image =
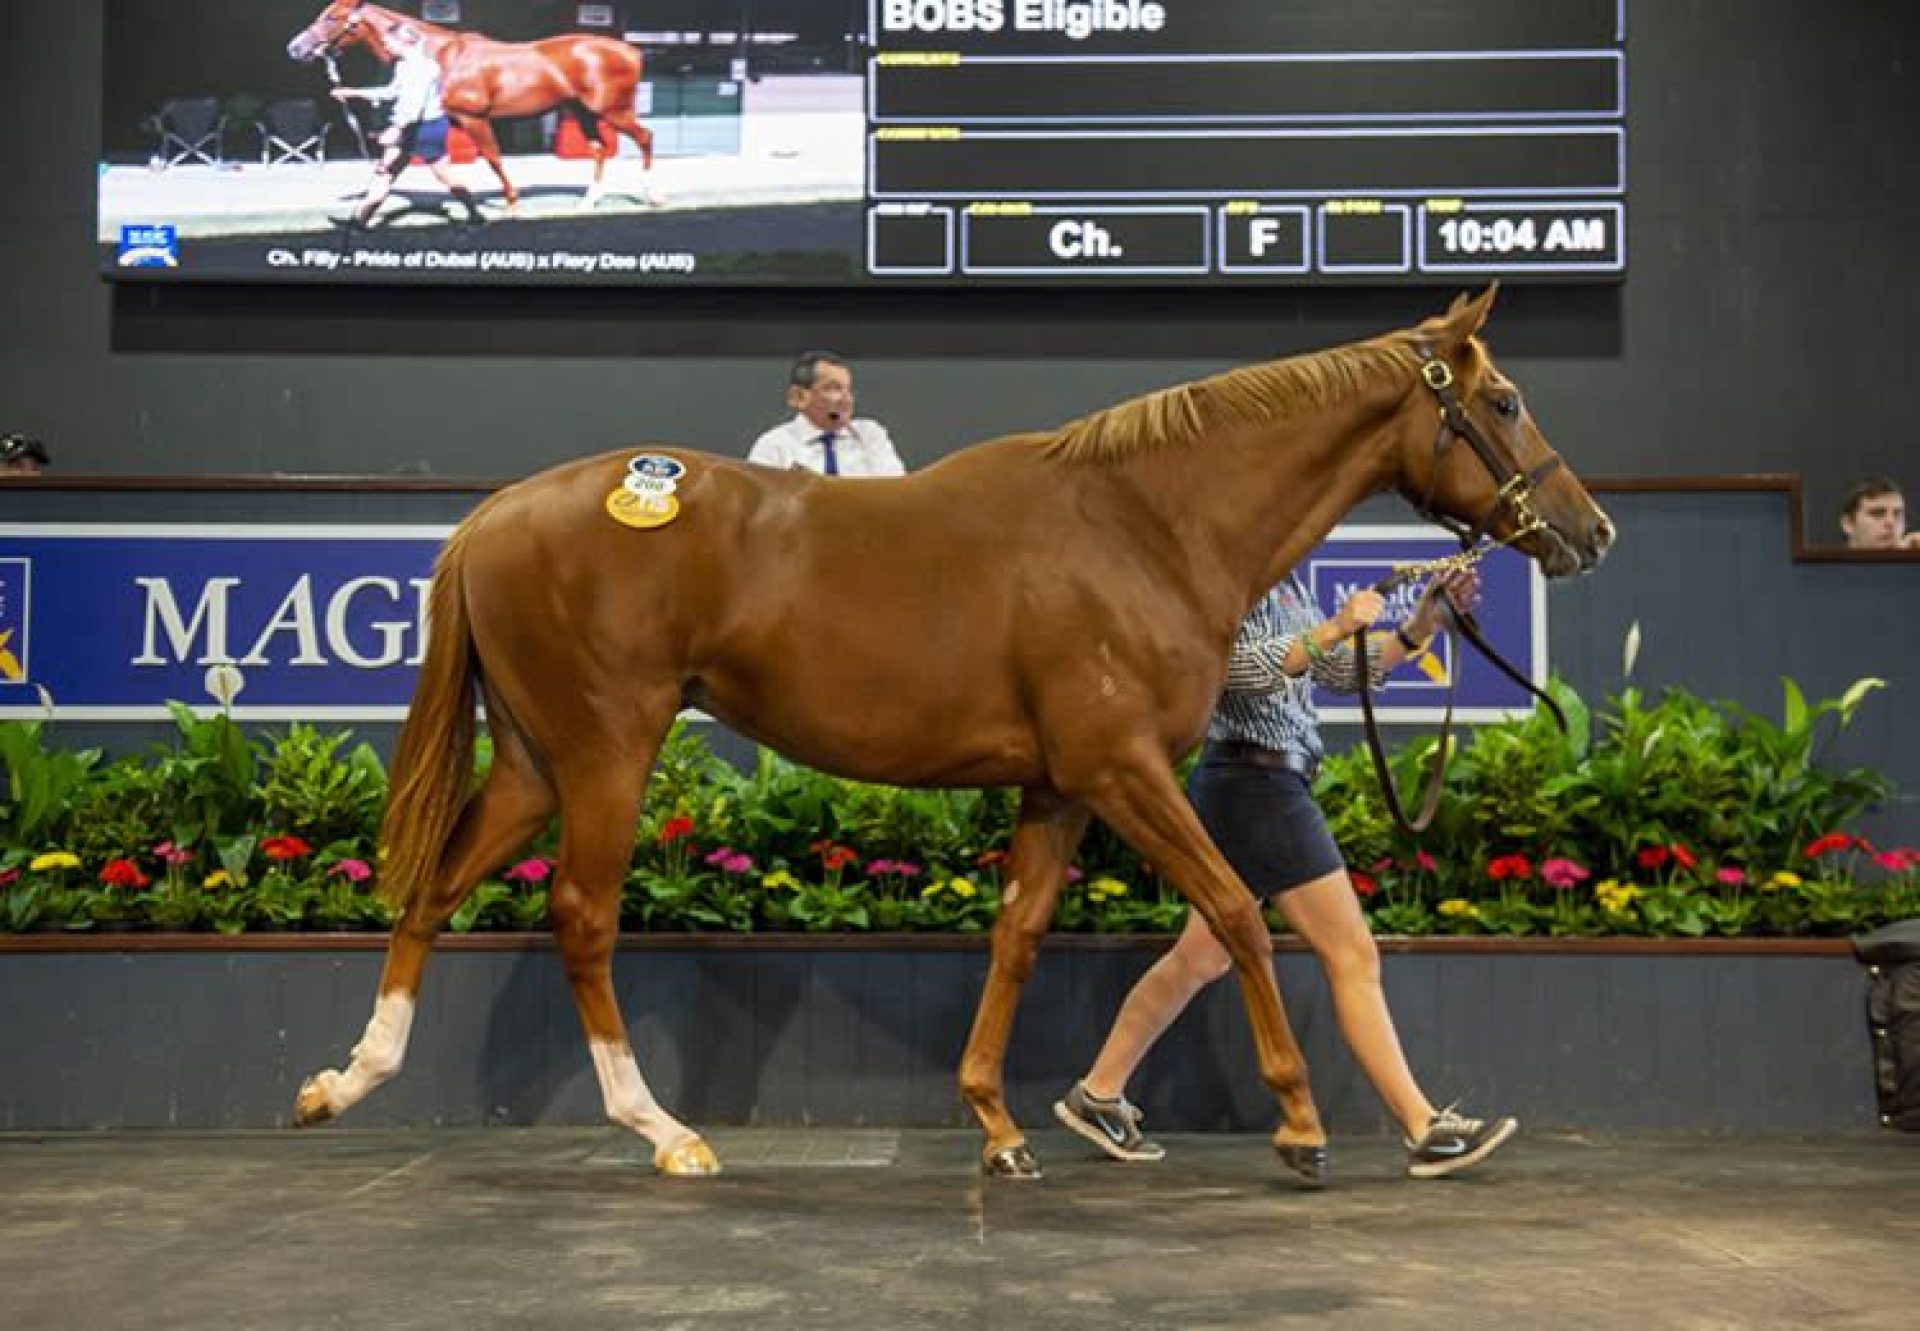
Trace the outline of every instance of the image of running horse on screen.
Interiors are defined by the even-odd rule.
[[[859,275],[865,251],[865,38],[846,22],[845,0],[798,0],[689,11],[676,0],[628,0],[617,6],[579,7],[526,0],[439,6],[363,0],[173,0],[161,7],[131,1],[107,5],[96,238],[103,271],[120,279],[611,284],[841,282]]]
[[[384,63],[393,64],[406,34],[415,34],[440,73],[438,93],[446,118],[466,133],[499,181],[509,211],[518,211],[519,193],[508,175],[492,124],[496,117],[532,116],[563,108],[579,117],[593,162],[592,180],[581,200],[590,207],[602,194],[608,150],[599,128],[604,123],[631,140],[642,154],[644,171],[652,172],[654,135],[636,117],[633,105],[643,66],[642,53],[619,38],[574,33],[530,42],[501,42],[479,33],[458,32],[358,0],[334,0],[288,43],[288,55],[301,62],[328,61],[350,46],[362,46]]]

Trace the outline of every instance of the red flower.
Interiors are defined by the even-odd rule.
[[[839,845],[831,845],[822,854],[822,863],[824,868],[830,872],[839,870],[858,859],[857,853],[850,848]]]
[[[132,860],[122,858],[111,859],[103,868],[98,876],[100,881],[111,886],[140,889],[147,887],[151,881]]]
[[[657,839],[662,844],[668,844],[693,834],[694,826],[692,819],[683,815],[676,815],[668,820],[660,829]]]
[[[1829,853],[1849,849],[1853,844],[1853,839],[1844,833],[1831,832],[1816,839],[1804,849],[1803,856],[1808,859],[1813,859]]]
[[[1365,872],[1354,870],[1349,875],[1355,892],[1362,898],[1370,898],[1377,894],[1379,889],[1378,884],[1374,878]]]
[[[1533,866],[1526,856],[1517,853],[1498,857],[1490,861],[1487,867],[1488,877],[1497,881],[1512,878],[1518,880],[1526,880],[1532,876]]]
[[[1697,859],[1684,844],[1674,844],[1669,848],[1674,859],[1683,869],[1692,870],[1697,866]]]
[[[1664,866],[1670,857],[1670,851],[1664,846],[1645,847],[1637,853],[1636,861],[1641,869],[1656,870]]]
[[[313,847],[299,837],[290,835],[283,835],[265,839],[261,845],[261,851],[268,859],[281,862],[291,861],[309,856],[313,853]]]
[[[1003,849],[996,848],[984,852],[976,858],[975,865],[983,868],[995,866],[1006,860],[1007,852]]]

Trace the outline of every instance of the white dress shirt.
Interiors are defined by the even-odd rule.
[[[441,89],[442,73],[437,61],[421,47],[415,47],[403,53],[394,64],[392,81],[382,87],[367,89],[366,94],[370,100],[393,102],[391,124],[405,126],[440,118],[445,115]]]
[[[871,419],[860,418],[841,426],[834,433],[834,447],[840,475],[854,477],[900,476],[906,471],[884,426]],[[781,469],[797,467],[825,474],[825,448],[821,440],[822,432],[803,416],[798,415],[763,434],[755,441],[748,455],[748,461]]]

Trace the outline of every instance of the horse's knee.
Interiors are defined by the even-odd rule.
[[[1015,984],[1023,984],[1030,974],[1046,933],[1049,920],[1018,921],[1004,915],[992,937],[992,955],[994,964],[1002,968]]]

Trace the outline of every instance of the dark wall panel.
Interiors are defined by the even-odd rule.
[[[1848,957],[1388,956],[1384,975],[1413,1069],[1431,1095],[1520,1116],[1531,1128],[1830,1130],[1874,1122],[1861,971]],[[130,1127],[265,1127],[284,1124],[302,1079],[341,1060],[367,1023],[379,970],[379,953],[1,955],[0,1130]],[[692,1124],[965,1126],[971,1122],[957,1092],[957,1065],[985,973],[984,951],[628,950],[616,958],[616,988],[646,1078],[663,1103]],[[555,954],[452,952],[430,967],[403,1072],[344,1119],[349,1126],[601,1123],[600,1093]],[[1010,1108],[1027,1127],[1052,1127],[1051,1103],[1092,1060],[1119,1000],[1161,946],[1044,951],[1023,999],[1006,1069]],[[1131,1091],[1161,1131],[1266,1130],[1278,1116],[1259,1079],[1236,985],[1211,988],[1147,1057]],[[1388,1131],[1379,1103],[1342,1044],[1320,968],[1302,953],[1280,957],[1283,996],[1329,1129],[1340,1135]]]

